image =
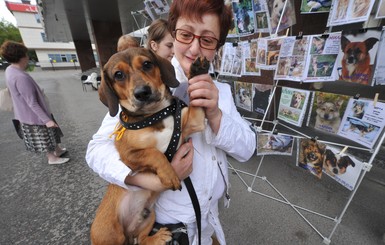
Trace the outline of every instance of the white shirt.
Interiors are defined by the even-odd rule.
[[[225,244],[225,240],[218,216],[218,200],[224,193],[225,187],[229,187],[228,180],[228,169],[226,153],[241,162],[246,161],[253,155],[256,145],[256,136],[250,128],[249,123],[240,116],[235,106],[229,85],[214,81],[219,90],[219,107],[223,114],[218,132],[216,136],[208,125],[203,132],[196,133],[191,136],[194,148],[193,171],[190,176],[200,204],[202,221],[202,244],[211,237],[210,232],[205,232],[205,227],[214,228],[219,244]],[[86,155],[86,160],[89,166],[104,179],[111,183],[116,184],[124,188],[129,188],[124,183],[125,177],[132,172],[124,163],[119,160],[119,155],[114,145],[114,137],[109,138],[118,121],[118,116],[112,117],[107,113],[100,128],[89,143]],[[194,239],[196,227],[194,210],[186,187],[183,182],[181,191],[169,191],[162,192],[155,207],[157,223],[171,223],[182,222],[187,224],[190,239]],[[181,84],[187,83],[187,79],[182,70],[177,60],[173,58],[172,62],[176,71],[177,78]]]

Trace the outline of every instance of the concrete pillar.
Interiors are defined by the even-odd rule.
[[[122,31],[120,22],[93,21],[92,22],[94,33],[94,37],[96,48],[98,52],[99,58],[99,63],[100,67],[103,67],[111,56],[112,55],[117,52],[117,42],[119,38],[122,34]]]
[[[91,42],[90,40],[74,40],[74,44],[77,52],[78,59],[82,72],[86,71],[92,68],[97,67],[92,47]]]

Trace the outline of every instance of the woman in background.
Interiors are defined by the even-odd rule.
[[[8,61],[11,65],[7,67],[5,74],[6,84],[10,92],[12,98],[15,118],[20,121],[20,128],[27,150],[33,152],[45,152],[48,159],[48,164],[60,164],[68,162],[71,159],[60,157],[67,152],[66,148],[60,148],[62,134],[60,128],[54,120],[43,92],[39,86],[30,75],[25,72],[28,65],[29,58],[27,53],[28,49],[23,44],[6,40],[1,47],[0,53],[4,59]]]
[[[167,20],[162,19],[158,19],[154,21],[153,21],[148,30],[147,44],[147,48],[152,50],[153,51],[158,55],[171,61],[174,55],[174,47],[173,49],[174,43],[174,39],[168,30],[167,24],[168,26],[168,24]]]

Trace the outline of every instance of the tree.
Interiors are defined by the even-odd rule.
[[[18,42],[22,42],[22,39],[19,30],[11,23],[3,19],[2,19],[0,23],[0,46],[4,41],[9,40],[10,40]]]
[[[2,18],[0,24],[0,46],[7,40],[18,42],[23,42],[21,35],[17,27],[16,27],[11,23]],[[34,50],[28,50],[28,54],[31,60],[38,61],[36,53]]]

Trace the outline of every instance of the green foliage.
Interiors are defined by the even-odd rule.
[[[3,19],[2,19],[0,23],[0,45],[3,44],[4,41],[9,40],[15,41],[18,42],[22,42],[22,38],[19,31],[17,27],[16,27],[11,23]]]

